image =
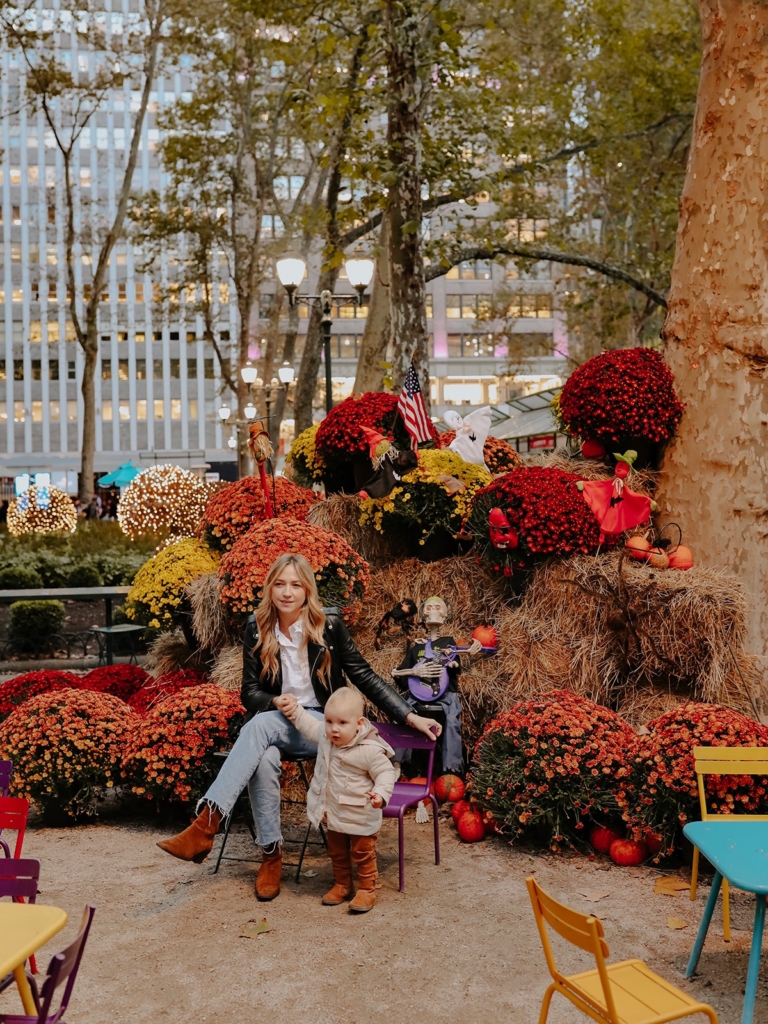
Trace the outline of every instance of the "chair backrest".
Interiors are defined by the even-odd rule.
[[[10,789],[10,782],[13,771],[13,762],[10,760],[0,760],[0,796],[8,796]]]
[[[49,964],[46,977],[40,993],[40,1011],[37,1024],[57,1024],[62,1018],[67,1009],[74,986],[95,911],[95,907],[86,904],[77,938],[63,951],[53,956]],[[50,1009],[56,989],[66,981],[67,982],[59,1009],[51,1016]]]
[[[384,741],[394,748],[415,749],[425,749],[429,750],[428,767],[426,774],[427,780],[427,789],[431,783],[433,770],[436,741],[430,739],[421,732],[405,725],[395,725],[388,723],[373,722],[373,724]]]
[[[34,903],[37,895],[40,870],[40,860],[28,859],[0,858],[0,897],[7,896],[14,898],[22,897]]]
[[[30,808],[29,801],[23,798],[4,796],[0,796],[0,836],[4,830],[16,831],[17,835],[13,858],[20,858]],[[10,855],[7,842],[0,838],[0,844],[4,848],[6,856]]]
[[[565,940],[595,957],[608,1013],[599,1003],[588,1000],[600,1016],[596,1019],[607,1019],[613,1024],[619,1024],[605,961],[610,952],[604,938],[602,923],[595,917],[578,912],[556,901],[541,888],[533,877],[528,877],[526,881],[537,926],[550,973],[554,980],[567,987],[567,978],[558,970],[547,930],[547,925]],[[580,998],[588,999],[585,993],[579,991]]]
[[[701,815],[703,821],[726,817],[730,820],[741,819],[768,821],[768,816],[751,814],[720,814],[708,810],[704,780],[707,775],[762,776],[768,777],[768,747],[695,747],[693,751],[695,771],[696,771]]]

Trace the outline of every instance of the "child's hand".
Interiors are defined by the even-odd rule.
[[[383,808],[384,802],[382,796],[373,792],[370,792],[366,794],[370,799],[373,808],[378,809]]]

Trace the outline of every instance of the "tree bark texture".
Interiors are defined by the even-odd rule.
[[[668,313],[663,330],[667,359],[686,409],[678,435],[667,448],[662,468],[659,500],[663,516],[679,522],[700,563],[727,569],[737,575],[748,592],[748,647],[757,654],[768,653],[768,304],[768,121],[768,4],[743,0],[699,0],[703,37],[703,59],[693,138],[682,198]]]
[[[417,372],[428,410],[430,397],[428,340],[426,316],[424,266],[421,240],[423,155],[421,141],[424,95],[430,84],[420,65],[423,45],[421,6],[416,0],[386,0],[387,85],[388,126],[387,141],[391,180],[388,188],[386,216],[389,223],[390,241],[389,245],[391,326],[394,339],[393,382],[395,391],[400,391],[411,360]]]
[[[369,310],[362,338],[354,387],[355,394],[382,390],[385,372],[384,363],[391,334],[388,219],[382,222],[379,239],[379,251],[374,272]]]

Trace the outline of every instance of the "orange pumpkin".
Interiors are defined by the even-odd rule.
[[[680,545],[668,553],[669,568],[684,570],[688,570],[694,565],[694,561],[692,552],[690,548],[684,545]]]
[[[647,561],[648,555],[651,545],[647,538],[640,535],[634,535],[627,540],[625,547],[627,554],[634,559],[643,561]]]
[[[479,641],[484,651],[495,651],[498,647],[499,638],[497,630],[491,625],[486,624],[476,627],[471,634],[472,639]]]
[[[597,854],[607,854],[613,842],[622,838],[622,833],[615,828],[597,825],[591,829],[589,836],[589,843]]]
[[[485,828],[483,822],[482,816],[478,810],[467,810],[459,819],[457,823],[458,834],[463,841],[469,843],[481,841],[485,836]]]
[[[656,569],[665,569],[669,567],[669,559],[666,552],[663,548],[654,547],[649,550],[647,558],[647,561],[650,566]]]
[[[627,839],[616,839],[610,846],[609,853],[611,860],[619,866],[635,866],[641,864],[648,857],[649,853],[648,848],[645,843],[637,842]]]
[[[451,774],[446,774],[437,779],[434,785],[434,792],[436,797],[440,803],[449,802],[455,802],[460,800],[464,797],[465,791],[465,784],[458,776]]]

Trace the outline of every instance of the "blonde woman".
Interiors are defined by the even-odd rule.
[[[273,563],[266,577],[259,609],[248,621],[245,632],[242,702],[250,716],[213,784],[198,805],[199,816],[186,831],[157,845],[182,860],[202,862],[210,852],[220,824],[231,812],[242,789],[248,786],[258,840],[264,854],[256,881],[256,896],[261,900],[270,900],[279,895],[282,865],[282,840],[280,816],[280,772],[282,759],[316,757],[317,745],[305,738],[288,717],[300,706],[319,721],[323,721],[323,709],[331,693],[346,685],[344,676],[393,721],[407,724],[434,739],[442,730],[436,721],[417,715],[398,693],[372,670],[355,645],[337,611],[322,609],[312,568],[303,555],[283,554]]]

